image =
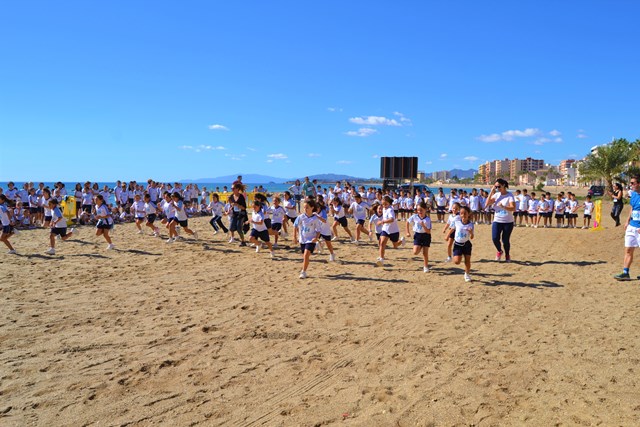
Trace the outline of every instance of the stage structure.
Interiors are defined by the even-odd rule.
[[[417,179],[418,167],[418,157],[381,157],[380,170],[380,178],[383,179],[383,188],[396,188],[398,184],[405,180],[410,180],[411,187],[413,187],[413,182]]]

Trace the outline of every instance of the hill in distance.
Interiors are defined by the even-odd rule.
[[[200,184],[204,183],[229,184],[236,180],[238,175],[242,175],[243,179],[241,180],[246,184],[261,184],[272,183],[279,184],[293,182],[298,179],[302,182],[305,176],[293,178],[283,178],[268,176],[257,174],[242,174],[238,174],[209,178],[202,178],[194,180],[189,180],[187,179],[180,181],[186,183],[193,183]],[[316,175],[309,175],[310,180],[316,179],[320,182],[335,182],[339,180],[342,181],[359,182],[377,180],[374,178],[360,178],[346,175],[334,174],[320,174]]]

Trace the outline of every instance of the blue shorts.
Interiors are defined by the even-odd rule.
[[[348,222],[346,217],[342,217],[338,218],[334,218],[335,222],[339,223],[342,227],[348,227]]]
[[[11,234],[13,231],[13,227],[11,225],[7,225],[2,227],[2,233],[5,234]]]
[[[265,218],[264,221],[264,225],[268,228],[266,229],[271,229],[271,225],[272,221],[270,218]]]
[[[356,221],[357,225],[363,225],[365,224],[365,220],[363,219],[357,219]]]
[[[282,223],[272,223],[271,225],[271,229],[275,231],[280,231],[282,228]]]
[[[268,230],[259,231],[255,229],[251,229],[250,236],[254,238],[259,239],[265,242],[269,242],[269,235]]]
[[[150,224],[153,224],[155,221],[157,216],[155,215],[157,214],[148,214],[146,218],[147,218],[147,222]]]
[[[427,233],[415,233],[414,235],[413,242],[414,246],[426,247],[430,247],[431,239],[431,234]]]
[[[456,242],[454,242],[453,249],[453,255],[456,256],[460,256],[465,255],[470,256],[472,252],[472,245],[470,241],[468,241],[463,244],[459,244]]]
[[[391,233],[387,233],[386,231],[382,231],[380,236],[384,236],[389,237],[389,240],[394,243],[399,241],[399,237],[400,233],[399,232]]]
[[[321,238],[322,238],[326,241],[331,241],[331,235],[325,235],[321,234]]]
[[[312,253],[314,252],[316,245],[316,243],[305,243],[307,244],[302,243],[304,244],[300,244],[300,248],[302,253],[303,253],[307,250],[308,250]]]

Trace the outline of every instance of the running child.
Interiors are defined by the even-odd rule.
[[[179,224],[185,231],[186,233],[192,235],[196,241],[198,237],[196,232],[188,228],[188,218],[185,209],[183,196],[179,192],[175,191],[171,196],[172,202],[175,209],[174,228]]]
[[[294,240],[298,240],[300,244],[300,248],[303,254],[303,265],[299,277],[301,279],[307,278],[307,270],[310,262],[310,258],[314,251],[319,238],[321,235],[321,222],[314,213],[316,206],[315,201],[309,200],[304,203],[303,209],[305,211],[294,220]]]
[[[74,234],[78,234],[76,230],[72,227],[69,233],[67,233],[67,222],[59,208],[57,199],[51,198],[48,203],[48,206],[51,212],[51,218],[50,225],[51,229],[50,238],[50,248],[46,253],[50,255],[55,255],[55,244],[56,236],[60,236],[61,239],[66,241]]]
[[[108,243],[107,250],[112,250],[115,248],[109,235],[109,231],[113,228],[114,223],[108,207],[105,202],[104,196],[100,195],[95,196],[96,208],[96,212],[95,216],[98,220],[96,226],[96,236],[103,236],[107,243]]]
[[[142,224],[146,219],[146,213],[145,204],[142,200],[140,195],[136,194],[134,197],[134,200],[131,206],[131,211],[134,217],[136,227],[138,230],[137,234],[143,234],[142,228]]]
[[[274,233],[274,247],[276,247],[281,233],[285,239],[287,235],[282,228],[282,227],[286,213],[285,209],[281,205],[281,201],[280,197],[276,196],[273,199],[273,205],[269,209],[272,217],[271,228]]]
[[[254,244],[256,249],[257,254],[260,250],[261,244],[260,240],[264,242],[268,246],[270,253],[270,257],[273,258],[274,254],[272,245],[269,238],[269,230],[265,224],[263,211],[264,207],[263,202],[255,198],[253,206],[254,211],[249,222],[252,228],[250,234],[250,242]]]
[[[0,239],[8,248],[8,254],[16,254],[16,251],[9,241],[9,238],[14,235],[14,230],[10,223],[10,218],[9,209],[7,206],[7,198],[4,194],[0,194],[0,220],[2,227],[2,233]]]
[[[158,209],[155,203],[151,200],[151,196],[149,193],[145,193],[144,198],[144,209],[146,216],[146,222],[145,226],[149,227],[153,232],[153,237],[159,237],[159,228],[154,225],[155,219],[156,221]]]
[[[451,207],[451,212],[447,220],[447,222],[442,232],[448,245],[447,248],[447,257],[445,262],[451,262],[452,258],[452,251],[455,238],[455,222],[460,219],[459,213],[461,207],[459,203],[455,202]]]
[[[372,240],[371,236],[368,230],[364,228],[364,226],[367,214],[367,204],[362,199],[361,195],[357,192],[354,197],[354,201],[351,205],[349,209],[349,213],[353,215],[354,219],[356,222],[356,237],[354,243],[359,243],[361,233],[366,234],[369,238],[369,240]]]
[[[431,241],[431,220],[427,213],[427,206],[425,202],[421,202],[417,204],[417,213],[408,218],[406,225],[406,236],[410,238],[410,226],[412,223],[414,232],[413,243],[413,254],[416,255],[422,253],[424,261],[423,270],[424,274],[429,272],[428,257],[428,253]]]
[[[220,202],[218,193],[211,194],[211,201],[206,209],[211,212],[213,216],[209,222],[214,230],[214,235],[217,234],[220,229],[222,229],[223,233],[227,234],[228,230],[224,224],[222,218],[224,214],[225,206]]]
[[[289,191],[285,191],[283,196],[284,198],[284,206],[286,214],[283,224],[284,231],[287,232],[288,221],[294,222],[296,218],[298,213],[296,209],[296,203],[294,199]]]
[[[323,240],[326,245],[330,254],[329,259],[330,263],[336,260],[333,246],[331,240],[331,227],[328,221],[328,210],[323,200],[323,196],[318,196],[319,200],[316,205],[316,214],[321,223],[320,231],[322,239],[318,243],[318,249],[320,254],[322,250]]]
[[[400,238],[399,228],[394,210],[392,206],[393,201],[390,196],[385,196],[382,203],[383,209],[383,214],[382,219],[377,222],[377,224],[382,226],[382,229],[379,244],[379,256],[376,263],[377,266],[382,267],[385,261],[385,252],[387,243],[390,239],[394,249],[404,244],[404,237]]]
[[[453,260],[454,264],[459,265],[464,255],[464,259],[465,269],[464,278],[466,282],[471,282],[472,280],[470,276],[471,260],[472,247],[471,240],[474,236],[474,224],[470,220],[470,211],[468,207],[464,206],[460,210],[459,218],[454,225],[455,232],[453,252]]]
[[[383,209],[382,204],[378,203],[374,203],[372,206],[372,212],[373,212],[369,221],[369,229],[370,235],[375,232],[372,229],[373,226],[375,229],[376,240],[379,244],[382,230],[382,225],[378,225],[378,222],[382,220],[383,214]]]
[[[338,197],[334,197],[331,203],[331,213],[334,218],[334,222],[332,227],[333,235],[332,240],[337,240],[338,236],[337,228],[339,224],[350,237],[350,241],[354,242],[353,235],[348,227],[348,223],[343,206],[342,200]]]

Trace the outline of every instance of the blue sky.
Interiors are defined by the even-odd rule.
[[[287,178],[322,173],[341,173],[364,177],[379,176],[379,156],[419,156],[419,170],[468,169],[488,160],[533,156],[554,164],[565,158],[582,158],[592,146],[622,137],[632,140],[640,137],[640,34],[637,30],[640,2],[634,1],[359,1],[129,2],[44,1],[4,2],[0,16],[0,180],[77,180],[156,179],[161,181],[254,173]]]

